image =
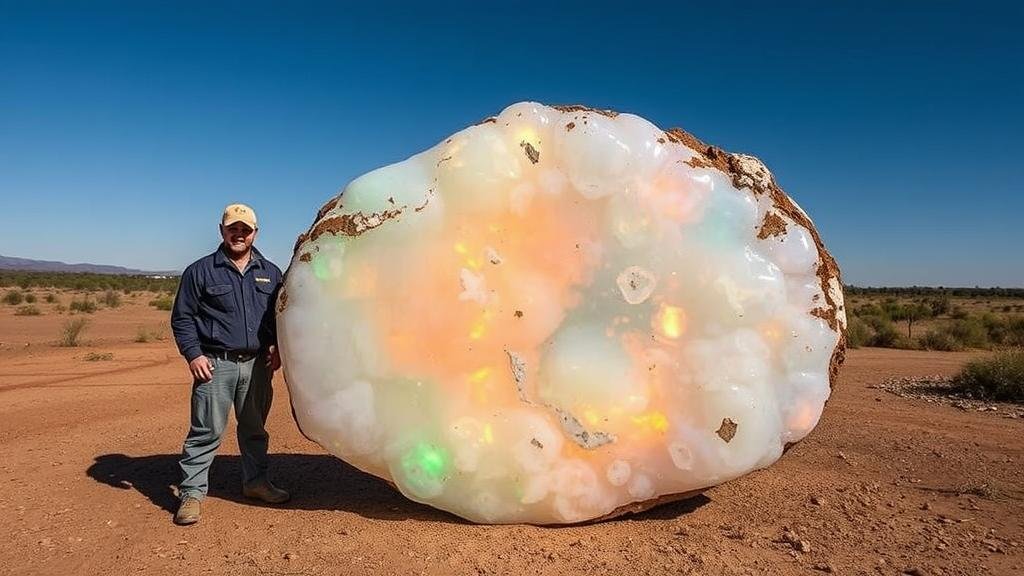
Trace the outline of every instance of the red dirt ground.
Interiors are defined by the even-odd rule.
[[[145,306],[151,296],[138,295],[120,308],[91,314],[83,348],[54,346],[65,316],[42,304],[43,317],[15,317],[11,306],[0,307],[0,533],[0,574],[433,574],[847,574],[1024,574],[1024,419],[902,398],[869,387],[889,377],[953,373],[971,354],[866,349],[850,351],[837,388],[816,431],[773,466],[711,490],[697,498],[603,523],[568,527],[478,526],[404,499],[384,483],[355,470],[303,438],[292,421],[285,384],[279,377],[269,425],[275,481],[293,492],[293,501],[279,507],[260,507],[240,498],[237,449],[231,433],[213,467],[211,491],[200,524],[182,529],[171,523],[177,457],[188,422],[189,378],[170,340],[134,343],[138,328],[167,332],[167,314]],[[88,354],[114,354],[111,360],[86,361]]]

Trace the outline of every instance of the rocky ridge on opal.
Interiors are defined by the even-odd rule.
[[[663,131],[638,116],[584,108],[519,103],[411,158],[360,176],[321,208],[311,228],[298,239],[277,308],[280,345],[295,418],[306,436],[345,461],[395,484],[405,496],[477,522],[573,523],[633,511],[701,490],[773,463],[817,424],[844,355],[846,322],[839,272],[807,215],[778,187],[768,169],[754,157],[727,153],[677,129]]]

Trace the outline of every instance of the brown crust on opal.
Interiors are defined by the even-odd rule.
[[[316,220],[322,219],[328,212],[336,207],[339,199],[335,196],[321,206],[317,213]]]
[[[520,143],[520,146],[524,148],[525,154],[532,164],[538,164],[540,157],[540,152],[528,142],[524,141]]]
[[[476,124],[477,126],[489,123],[496,123],[496,118],[494,117],[489,117],[482,120]]]
[[[388,221],[401,215],[403,211],[402,207],[374,213],[368,215],[360,212],[332,217],[319,221],[308,235],[308,240],[313,241],[323,234],[328,233],[335,235],[358,236],[369,230],[376,228]]]
[[[733,421],[729,418],[723,418],[720,426],[716,431],[716,433],[724,442],[729,443],[734,437],[737,431],[738,424]]]
[[[299,256],[299,260],[302,262],[310,262],[312,257],[310,252],[305,252]]]
[[[570,122],[566,124],[566,131],[570,131],[576,127],[574,126],[576,126],[574,122]]]
[[[704,157],[697,155],[695,155],[683,163],[686,164],[693,168],[698,169],[711,167],[711,164],[702,159]]]
[[[287,308],[288,295],[286,290],[283,284],[278,294],[276,309],[278,313],[282,312]]]
[[[611,110],[593,108],[581,105],[554,105],[550,107],[560,111],[568,113],[575,112],[592,112],[611,118],[618,116],[619,112]]]
[[[810,233],[818,250],[819,260],[816,271],[825,301],[822,309],[828,311],[823,317],[832,329],[839,333],[839,339],[831,358],[829,369],[830,387],[835,387],[839,367],[845,358],[846,336],[846,326],[837,320],[838,304],[831,292],[831,280],[836,280],[838,286],[842,286],[840,272],[835,260],[825,247],[818,232],[810,220],[781,189],[772,177],[765,179],[763,174],[752,174],[747,172],[739,156],[726,152],[719,148],[708,145],[681,128],[671,128],[664,133],[671,142],[684,145],[697,153],[687,164],[695,167],[699,165],[716,168],[730,177],[736,189],[748,188],[756,195],[767,194],[776,210],[795,224],[804,228]]]
[[[784,219],[775,212],[767,212],[757,235],[758,239],[765,239],[786,233],[786,223]]]

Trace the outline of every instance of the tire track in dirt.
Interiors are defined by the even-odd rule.
[[[83,374],[40,381],[9,385],[0,387],[0,394],[11,391],[16,390],[46,387],[55,384],[63,384],[95,377],[113,376],[128,373],[135,371],[165,366],[176,360],[176,357],[169,356],[165,356],[164,359],[134,366],[128,366],[105,371]]]

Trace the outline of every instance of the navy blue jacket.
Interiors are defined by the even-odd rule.
[[[241,274],[224,252],[222,244],[215,252],[198,260],[185,269],[182,275],[172,311],[171,325],[179,351],[189,362],[206,352],[228,351],[239,352],[258,352],[276,343],[275,303],[283,276],[281,270],[253,248],[249,264]]]

